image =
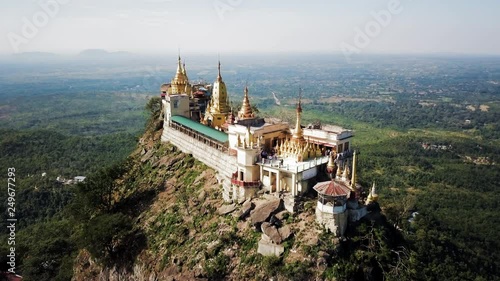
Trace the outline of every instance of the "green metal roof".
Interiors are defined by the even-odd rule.
[[[173,116],[172,115],[171,120],[181,125],[191,129],[200,133],[214,140],[222,143],[226,143],[228,140],[228,136],[226,133],[219,131],[187,118],[183,116]]]

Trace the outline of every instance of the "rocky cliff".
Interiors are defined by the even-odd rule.
[[[303,211],[298,214],[290,214],[284,211],[282,201],[270,195],[262,194],[259,198],[239,204],[225,204],[222,199],[221,188],[216,179],[214,171],[192,157],[181,152],[169,143],[161,143],[162,125],[158,120],[149,124],[148,129],[139,142],[137,149],[130,155],[126,171],[115,182],[118,186],[112,197],[115,205],[132,220],[132,229],[124,236],[112,240],[111,251],[117,254],[111,259],[104,259],[84,249],[80,251],[75,263],[73,280],[263,280],[271,278],[275,280],[318,280],[359,275],[376,276],[372,268],[359,265],[346,266],[351,245],[347,239],[340,240],[322,229],[314,220],[314,210],[316,203],[314,196],[306,200]],[[378,246],[374,246],[373,251],[377,251]],[[273,253],[281,255],[276,257]]]

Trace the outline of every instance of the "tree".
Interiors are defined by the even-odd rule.
[[[99,259],[106,264],[110,263],[118,257],[120,252],[124,250],[124,240],[132,231],[133,226],[130,218],[121,213],[116,213],[114,214],[102,214],[91,219],[85,226],[82,239],[83,245],[91,254],[95,258]]]
[[[100,212],[98,211],[109,212],[112,210],[114,203],[113,199],[119,185],[115,182],[125,171],[125,164],[119,163],[121,164],[116,164],[108,168],[102,170],[88,177],[84,182],[79,184],[78,189],[78,197],[77,204],[84,208],[88,209],[91,212]]]
[[[162,106],[160,97],[152,97],[148,102],[145,107],[146,110],[150,113],[151,119],[158,119]]]

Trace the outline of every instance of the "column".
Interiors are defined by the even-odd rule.
[[[280,173],[279,168],[276,174],[276,192],[279,197],[279,192],[281,191],[280,182]]]
[[[263,165],[259,165],[260,169],[260,173],[259,178],[260,176],[260,181],[263,182]]]

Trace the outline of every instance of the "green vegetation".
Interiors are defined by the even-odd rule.
[[[16,167],[19,179],[26,180],[26,185],[34,186],[40,182],[40,176],[43,172],[47,173],[47,177],[53,179],[59,175],[71,178],[78,175],[84,175],[97,171],[100,167],[109,165],[126,157],[134,147],[136,139],[135,134],[125,133],[115,133],[92,137],[70,136],[51,130],[29,130],[25,131],[7,130],[0,130],[0,150],[3,154],[0,163],[1,167]],[[30,180],[32,176],[35,180]]]
[[[350,229],[345,240],[336,241],[327,233],[322,234],[317,246],[297,245],[308,255],[307,259],[290,261],[289,246],[282,258],[265,258],[255,252],[260,234],[251,230],[239,231],[233,218],[216,216],[214,203],[205,203],[221,197],[216,189],[204,190],[205,179],[200,176],[207,167],[167,145],[160,145],[153,134],[162,126],[158,119],[159,98],[150,99],[146,107],[149,118],[145,139],[153,153],[144,162],[139,148],[125,161],[134,148],[147,118],[143,111],[143,105],[164,80],[153,76],[151,85],[144,87],[144,77],[131,70],[115,70],[102,74],[93,66],[85,66],[81,73],[68,73],[60,77],[60,70],[33,82],[5,71],[0,74],[0,120],[0,167],[17,167],[16,209],[19,220],[17,232],[18,271],[28,280],[71,280],[74,262],[84,248],[101,266],[112,265],[130,269],[144,248],[153,256],[140,256],[145,262],[162,261],[155,270],[167,270],[171,265],[202,270],[201,275],[215,280],[222,279],[236,271],[242,279],[266,279],[277,277],[289,280],[304,280],[315,278],[318,271],[325,279],[350,280],[500,280],[500,253],[499,234],[500,131],[499,68],[498,59],[451,58],[440,60],[429,58],[395,59],[396,63],[380,60],[341,65],[334,58],[292,60],[295,65],[274,63],[253,69],[245,68],[224,75],[233,101],[240,102],[245,79],[256,80],[250,87],[251,102],[261,110],[260,116],[278,116],[293,123],[295,116],[293,105],[297,97],[299,83],[304,90],[304,124],[315,122],[338,124],[355,131],[354,147],[359,151],[359,179],[365,187],[377,183],[382,209],[387,218],[361,224]],[[87,182],[77,185],[63,185],[53,180],[59,175],[69,178],[79,175],[87,176]],[[38,77],[42,66],[21,66],[22,71],[30,69],[31,78]],[[6,243],[1,243],[0,270],[5,270]],[[162,207],[155,206],[162,192],[173,201],[161,201]],[[270,92],[275,92],[283,106],[276,106]],[[5,229],[6,215],[3,211],[0,226]],[[232,246],[233,258],[223,250]],[[285,221],[299,220],[297,216],[290,216]],[[5,202],[7,194],[1,193],[0,201]],[[0,240],[5,242],[6,236],[2,232]]]

